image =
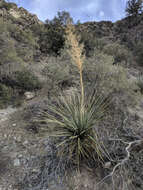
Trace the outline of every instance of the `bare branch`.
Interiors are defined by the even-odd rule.
[[[126,157],[120,161],[120,162],[115,165],[111,173],[103,178],[98,184],[97,182],[97,186],[101,185],[107,178],[111,177],[113,185],[113,190],[114,188],[114,179],[113,179],[115,171],[121,166],[122,166],[129,160],[131,153],[132,150],[139,146],[143,145],[143,139],[139,140],[137,140],[130,142],[126,142],[121,139],[109,139],[112,141],[120,141],[125,144],[127,144],[127,147],[125,149],[126,153]]]

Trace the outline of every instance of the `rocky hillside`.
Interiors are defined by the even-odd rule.
[[[34,24],[43,24],[38,18],[36,15],[30,13],[25,9],[21,7],[19,9],[15,3],[8,3],[3,0],[1,0],[0,3],[1,3],[0,6],[0,16],[3,17],[4,20],[13,20],[13,23],[16,23],[18,25],[22,28],[29,27]]]
[[[92,35],[92,43],[89,44],[92,44],[93,42],[93,37],[99,38],[103,43],[104,44],[109,44],[117,42],[119,44],[125,46],[121,48],[128,49],[132,53],[134,57],[134,61],[137,62],[138,65],[142,65],[143,64],[142,60],[142,56],[143,32],[143,14],[141,14],[136,17],[135,18],[130,16],[114,23],[108,21],[96,22],[88,22],[81,25],[79,31],[82,33],[88,33],[89,39]]]
[[[18,8],[16,4],[7,2],[0,0],[0,156],[0,190],[80,190],[78,189],[86,190],[143,190],[143,129],[143,87],[142,62],[143,54],[142,37],[143,15],[139,15],[136,18],[128,17],[114,23],[109,21],[80,23],[76,23],[69,33],[76,43],[76,48],[70,51],[73,44],[68,43],[66,25],[66,19],[70,17],[69,13],[64,11],[58,13],[53,20],[42,22],[36,16],[31,14],[23,8]],[[73,93],[80,95],[81,79],[78,69],[82,64],[83,66],[82,75],[85,94],[85,107],[80,101],[80,96],[72,98]],[[71,57],[78,58],[78,67],[72,62]],[[95,115],[94,122],[90,122],[89,129],[84,129],[90,120]],[[78,154],[76,146],[81,153],[77,162],[76,154]],[[46,122],[51,122],[53,118],[58,120],[51,124]],[[81,149],[83,145],[85,141],[85,149]],[[75,39],[79,35],[79,42]],[[86,109],[79,109],[81,105]],[[51,132],[53,137],[48,137]],[[50,121],[49,116],[53,114]],[[94,135],[96,141],[92,140]],[[84,43],[84,47],[79,45]],[[79,139],[77,143],[74,139]],[[64,148],[59,149],[64,144]],[[93,130],[90,129],[93,124]],[[88,112],[84,112],[87,108]],[[87,160],[87,155],[90,155]],[[85,126],[82,125],[86,122]]]

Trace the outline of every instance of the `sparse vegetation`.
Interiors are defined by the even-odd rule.
[[[68,190],[69,179],[71,182],[70,188],[88,190],[114,189],[139,190],[143,189],[142,176],[142,162],[143,158],[142,154],[143,120],[142,102],[143,86],[142,68],[143,48],[142,44],[143,38],[143,32],[142,21],[143,16],[141,4],[135,5],[139,1],[135,0],[128,1],[128,12],[129,16],[115,23],[109,21],[78,23],[74,24],[68,12],[63,11],[57,13],[53,20],[48,20],[44,23],[40,22],[35,15],[30,14],[24,8],[18,8],[15,4],[6,2],[1,0],[0,5],[0,135],[1,139],[0,143],[2,158],[0,161],[0,168],[3,172],[0,175],[1,182],[4,187],[0,185],[2,189],[40,190],[47,189],[57,189]],[[3,161],[7,162],[7,166],[3,165]],[[7,173],[9,177],[7,180]]]
[[[143,45],[141,40],[140,43],[139,41],[135,47],[134,54],[136,56],[136,60],[139,65],[142,66],[143,66]]]
[[[7,22],[0,18],[0,47],[1,45],[0,54],[0,83],[6,87],[4,88],[10,89],[10,88],[14,89],[13,92],[13,97],[17,97],[19,93],[23,92],[27,90],[33,90],[40,89],[42,84],[38,81],[37,77],[32,74],[27,67],[29,64],[34,62],[34,56],[35,56],[38,49],[39,48],[37,42],[38,38],[34,36],[32,31],[27,29],[23,30],[16,25],[17,24],[12,24],[12,20],[7,20]],[[3,101],[3,105],[5,103],[12,103],[12,101]]]
[[[137,82],[137,84],[139,87],[142,94],[143,94],[143,75],[139,75]]]
[[[4,9],[9,10],[15,5],[16,7],[16,4],[14,3],[9,3],[2,0],[0,3],[0,8],[6,8]]]
[[[15,81],[18,88],[20,88],[25,91],[28,90],[32,91],[33,90],[39,89],[43,86],[42,85],[39,81],[37,77],[31,72],[27,70],[22,70],[24,71],[17,71],[15,74]]]
[[[11,87],[7,87],[7,86],[0,83],[0,108],[3,108],[5,106],[3,105],[8,105],[12,100],[13,93],[13,89]]]
[[[123,45],[121,45],[118,43],[111,43],[113,44],[109,43],[111,44],[106,45],[103,50],[104,53],[108,55],[110,55],[114,57],[114,63],[112,64],[121,64],[119,63],[124,62],[125,67],[126,66],[128,62],[128,60],[130,60],[131,55],[129,54],[131,54],[127,48]]]

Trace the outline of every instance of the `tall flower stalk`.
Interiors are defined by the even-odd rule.
[[[80,76],[81,95],[81,106],[82,104],[81,108],[84,104],[84,89],[82,73],[83,69],[83,64],[85,57],[83,54],[83,44],[81,44],[79,43],[77,35],[75,33],[75,29],[73,25],[71,24],[67,24],[66,31],[66,43],[68,47],[69,45],[68,52],[72,59],[72,61],[78,68]]]

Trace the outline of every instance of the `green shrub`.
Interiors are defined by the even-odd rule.
[[[28,62],[33,62],[34,50],[35,49],[28,47],[30,46],[24,46],[26,45],[19,44],[16,49],[16,50],[18,57],[19,57],[23,60],[22,61],[27,62],[30,63]]]
[[[70,64],[68,65],[60,60],[60,58],[57,58],[57,59],[53,57],[49,58],[47,66],[45,66],[44,70],[43,68],[43,73],[47,78],[49,81],[49,83],[51,79],[53,84],[53,85],[57,85],[61,84],[65,81],[69,81],[70,83],[70,79],[72,83],[72,77],[70,75]],[[63,69],[60,68],[63,66]]]
[[[15,74],[15,79],[17,87],[18,87],[23,90],[25,91],[26,90],[34,90],[39,89],[43,86],[42,85],[39,81],[37,77],[31,72],[27,70],[23,70],[25,71],[17,71]]]
[[[137,80],[137,84],[139,87],[142,94],[143,94],[143,75],[139,75],[138,79]]]
[[[72,23],[72,18],[71,18],[69,13],[64,11],[56,13],[58,14],[52,19],[54,20],[46,20],[45,28],[44,32],[40,35],[40,41],[39,39],[40,46],[40,50],[44,53],[54,55],[60,55],[60,52],[63,47],[64,49],[65,39],[65,27],[66,23],[70,20]]]
[[[0,34],[3,34],[1,33],[6,32],[6,25],[3,20],[4,19],[0,18]]]
[[[29,30],[24,30],[24,31],[17,28],[17,30],[14,35],[15,35],[16,40],[20,41],[22,43],[27,44],[31,47],[37,47],[38,45],[36,40],[37,40],[34,36],[34,34]]]
[[[39,40],[40,45],[40,49],[42,53],[44,53],[54,55],[58,55],[60,54],[60,50],[64,47],[64,30],[62,26],[58,26],[55,24],[47,24],[46,30],[40,37],[40,42]]]
[[[117,98],[119,103],[121,101],[123,105],[124,103],[129,106],[129,105],[133,105],[137,104],[140,95],[134,92],[137,88],[138,90],[137,84],[133,81],[128,78],[128,76],[127,69],[120,65],[113,65],[114,59],[113,57],[106,54],[104,54],[100,52],[96,52],[97,54],[87,59],[84,67],[83,76],[85,82],[85,86],[90,86],[91,88],[95,86],[95,84],[98,90],[104,94],[109,95],[107,94],[112,94],[112,97]]]
[[[135,46],[134,53],[135,54],[137,63],[142,66],[143,64],[143,43],[141,42],[140,42]]]
[[[8,3],[4,1],[0,2],[0,8],[6,8],[4,9],[9,10],[14,6],[16,6],[16,4],[12,3]]]
[[[12,88],[8,87],[5,85],[0,83],[0,107],[3,107],[4,105],[8,105],[12,99],[13,92]]]
[[[95,50],[100,50],[101,52],[103,48],[106,44],[106,42],[104,38],[97,38],[94,34],[89,32],[90,31],[84,31],[81,35],[81,41],[84,45],[84,47],[85,53],[87,57],[92,56],[94,54]]]
[[[20,57],[17,56],[16,48],[15,47],[15,43],[13,39],[11,39],[8,33],[4,33],[0,34],[0,44],[1,48],[0,55],[0,64],[5,64],[13,62],[19,62],[21,61]]]
[[[46,86],[45,84],[46,89],[48,92],[48,94],[52,96],[53,95],[58,94],[59,90],[63,90],[67,89],[71,87],[79,86],[79,78],[76,66],[70,63],[70,59],[67,55],[67,52],[64,50],[61,54],[61,56],[55,57],[48,57],[47,62],[47,63],[44,68],[43,68],[41,73],[46,80]]]
[[[115,63],[119,63],[123,61],[125,61],[126,65],[130,56],[130,53],[125,46],[121,45],[118,43],[111,43],[113,44],[109,44],[104,47],[103,52],[107,54],[108,55],[110,55],[114,57],[114,59]]]

